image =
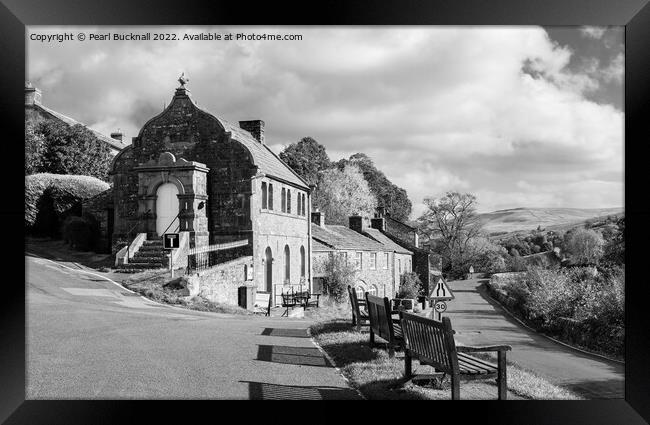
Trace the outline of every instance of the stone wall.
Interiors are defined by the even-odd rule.
[[[252,256],[246,256],[221,264],[204,271],[190,275],[185,277],[190,297],[199,296],[213,302],[222,303],[233,305],[238,305],[238,288],[251,283],[246,280],[245,269],[251,267],[252,261]]]

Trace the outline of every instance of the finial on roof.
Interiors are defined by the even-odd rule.
[[[181,85],[179,88],[184,88],[187,83],[189,82],[189,78],[185,77],[183,72],[179,78],[178,80]]]

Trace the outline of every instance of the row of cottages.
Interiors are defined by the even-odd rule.
[[[352,264],[356,271],[354,288],[359,298],[363,298],[365,292],[379,296],[393,298],[399,290],[401,275],[412,271],[412,252],[396,243],[379,229],[370,227],[368,219],[360,216],[349,216],[349,227],[341,225],[325,224],[325,218],[322,212],[314,211],[312,215],[313,263],[313,283],[314,291],[321,292],[325,275],[325,265],[334,256],[341,256],[348,264]]]
[[[245,249],[237,253],[240,258],[250,257],[243,280],[252,281],[259,291],[278,293],[285,284],[311,284],[310,186],[265,145],[263,120],[241,121],[234,125],[198,107],[186,85],[187,81],[181,75],[180,84],[168,106],[158,115],[146,122],[132,142],[115,157],[111,172],[113,180],[113,210],[112,238],[114,249],[130,244],[128,252],[123,248],[118,255],[131,264],[136,264],[138,250],[158,243],[163,233],[180,233],[181,246],[174,257],[174,265],[182,265],[191,249],[230,242],[247,241]]]

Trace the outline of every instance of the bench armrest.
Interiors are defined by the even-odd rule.
[[[508,345],[481,346],[467,346],[457,345],[456,348],[458,352],[462,352],[466,353],[473,352],[482,352],[503,351],[508,351],[512,350],[512,347]]]

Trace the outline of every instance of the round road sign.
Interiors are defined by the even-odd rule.
[[[435,311],[439,313],[444,313],[442,312],[446,311],[447,307],[446,303],[443,301],[437,301],[434,306]]]

